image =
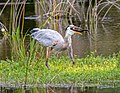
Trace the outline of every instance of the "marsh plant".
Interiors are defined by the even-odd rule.
[[[112,8],[113,7],[117,8],[118,10],[120,9],[119,0],[65,0],[36,0],[31,3],[34,3],[35,10],[34,10],[36,15],[40,17],[39,18],[45,17],[48,19],[42,23],[40,23],[39,27],[43,27],[47,24],[48,24],[52,23],[53,27],[52,29],[57,29],[56,26],[57,26],[56,23],[59,18],[68,18],[65,20],[67,20],[69,24],[74,24],[72,18],[79,20],[80,25],[81,24],[84,24],[86,29],[87,28],[91,30],[91,31],[95,31],[93,30],[97,29],[97,25],[98,21],[104,21],[109,13],[109,12]],[[7,4],[11,4],[10,22],[9,27],[9,31],[16,31],[17,27],[19,27],[20,25],[21,34],[23,34],[24,23],[25,9],[27,1],[25,0],[21,1],[19,0],[13,1],[15,0],[7,0],[7,2],[6,2],[1,10],[0,15],[1,16],[4,11],[4,10],[7,5]],[[53,19],[54,21],[54,22],[52,21]]]
[[[71,24],[73,24],[72,20],[69,19],[72,19],[70,18],[73,17],[77,18],[80,22],[82,25],[83,23],[87,24],[87,23],[92,25],[94,28],[94,29],[98,27],[96,25],[98,21],[104,21],[105,18],[111,9],[113,7],[117,8],[119,11],[120,7],[119,4],[119,0],[112,0],[114,1],[110,0],[65,0],[67,1],[61,0],[50,0],[46,1],[42,0],[38,0],[36,1],[35,2],[35,10],[37,11],[35,11],[37,15],[43,16],[47,16],[52,18],[56,20],[57,19],[59,19],[59,17],[64,17],[68,18],[68,20],[70,20],[70,25]],[[93,25],[94,23],[95,25],[95,26]]]

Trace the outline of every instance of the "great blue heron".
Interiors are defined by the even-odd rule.
[[[46,64],[47,68],[49,68],[48,61],[49,55],[51,54],[49,53],[50,51],[48,50],[52,49],[50,50],[59,52],[67,49],[68,47],[70,50],[70,56],[72,60],[72,61],[74,65],[73,51],[72,47],[72,43],[71,36],[75,33],[79,34],[84,31],[88,31],[86,30],[84,30],[78,27],[73,25],[69,25],[66,30],[66,33],[64,39],[61,35],[61,33],[60,35],[57,31],[49,29],[43,29],[35,28],[30,32],[32,37],[35,39],[41,44],[47,47],[46,52]]]

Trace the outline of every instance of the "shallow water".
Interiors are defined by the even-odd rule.
[[[97,32],[93,31],[92,30],[93,34],[89,36],[85,33],[82,35],[74,35],[73,38],[73,44],[74,54],[79,56],[82,57],[83,57],[88,54],[92,51],[96,52],[97,55],[107,55],[119,52],[120,50],[120,11],[115,8],[113,8],[103,22],[99,22]],[[40,27],[42,23],[43,22],[47,19],[46,18],[42,18],[37,16],[32,16],[37,14],[34,13],[34,8],[33,4],[29,4],[29,2],[26,6],[26,11],[27,9],[25,16],[25,24],[24,29],[25,33],[26,31],[31,29],[35,27],[36,27],[36,25]],[[0,59],[4,59],[9,58],[11,54],[10,47],[6,42],[5,40],[2,40],[2,33],[0,33],[0,39],[1,37],[0,44]],[[53,23],[56,22],[57,30],[61,30],[59,32],[64,35],[65,32],[64,31],[67,26],[68,25],[69,25],[65,18],[60,18],[57,20],[51,20],[49,24],[46,25],[46,28],[51,28],[52,30]],[[8,25],[10,18],[9,14],[10,12],[10,5],[7,5],[5,9],[1,16],[0,15],[0,20],[8,29],[9,25]],[[77,23],[77,20],[73,18],[72,21],[76,23],[73,23],[79,26],[80,25],[78,21]],[[3,5],[1,3],[0,7],[2,10]]]
[[[120,93],[120,88],[101,88],[93,87],[87,88],[73,87],[67,87],[69,88],[62,87],[64,88],[54,87],[40,88],[39,87],[35,88],[30,88],[26,89],[20,88],[6,88],[2,87],[0,93]]]

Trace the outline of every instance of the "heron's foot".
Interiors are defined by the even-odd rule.
[[[72,67],[76,66],[75,65],[75,62],[73,60],[72,62]]]
[[[75,62],[73,60],[72,62],[72,67],[76,66],[75,65]]]
[[[48,61],[46,61],[46,66],[50,71],[49,63],[48,65]]]
[[[75,65],[75,63],[76,62],[72,61],[72,65]]]

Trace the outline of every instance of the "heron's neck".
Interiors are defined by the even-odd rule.
[[[66,50],[69,46],[71,46],[72,41],[71,40],[71,35],[66,34],[64,38],[64,43],[62,45],[62,50]]]
[[[65,44],[68,44],[66,45],[71,46],[72,43],[71,36],[72,35],[66,34],[64,38]]]

